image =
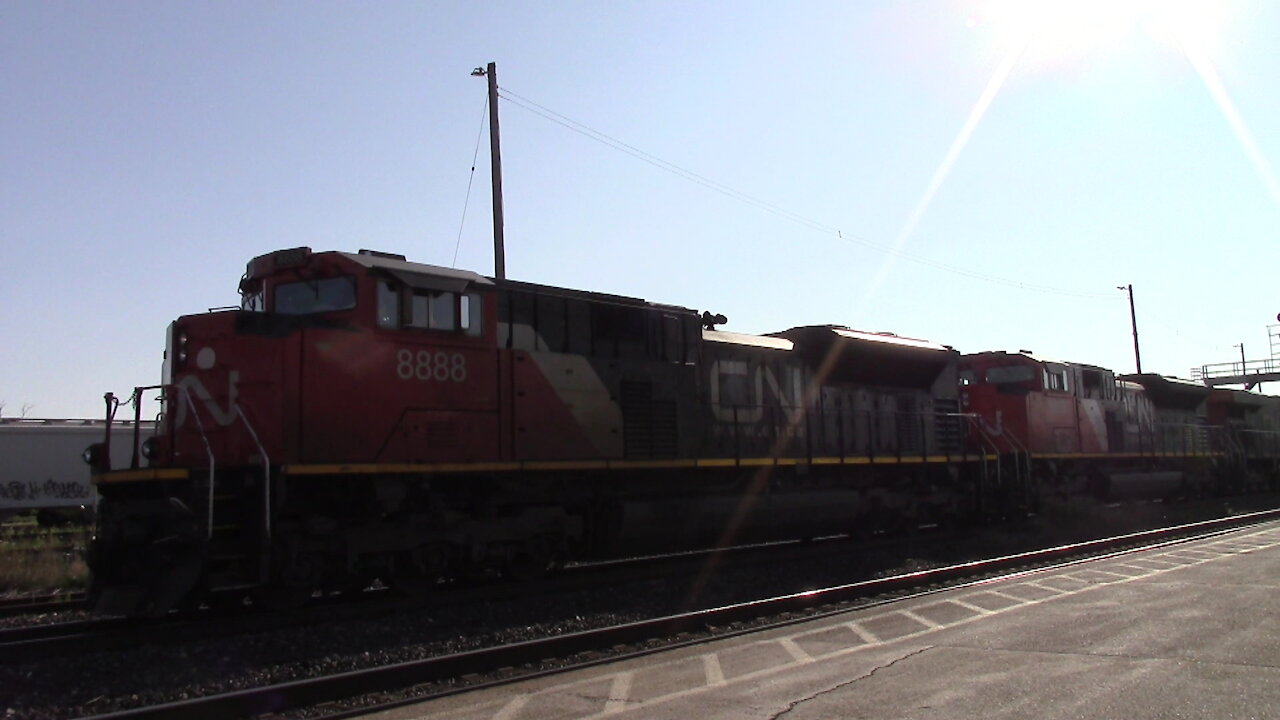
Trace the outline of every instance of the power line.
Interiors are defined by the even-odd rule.
[[[483,132],[488,111],[488,97],[486,96],[484,107],[482,111],[480,127],[478,132],[475,150],[473,154],[473,162],[471,167],[463,209],[451,267],[456,268],[458,254],[462,237],[466,214],[469,204],[469,199],[473,184],[480,145],[483,136]]]
[[[820,231],[834,233],[838,230],[737,190],[646,152],[516,94],[501,87],[498,95],[509,102],[573,131],[689,181],[771,213]]]
[[[1029,283],[970,270],[939,262],[849,233],[743,192],[652,154],[602,132],[500,86],[499,97],[514,105],[581,135],[683,179],[811,230],[944,272],[1022,290],[1080,298],[1099,299],[1112,298],[1111,294],[1083,292]]]

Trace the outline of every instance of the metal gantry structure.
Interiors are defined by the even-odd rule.
[[[1211,387],[1223,385],[1243,385],[1246,390],[1251,390],[1265,382],[1280,382],[1280,324],[1268,326],[1269,348],[1270,356],[1264,359],[1246,360],[1243,342],[1236,346],[1240,348],[1241,358],[1238,362],[1207,364],[1191,370],[1192,379]]]

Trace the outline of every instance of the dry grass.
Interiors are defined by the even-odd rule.
[[[88,528],[66,529],[41,529],[33,523],[23,522],[19,517],[0,526],[0,594],[11,594],[84,590],[90,573],[83,556],[89,537]]]

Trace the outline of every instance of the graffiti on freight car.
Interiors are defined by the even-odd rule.
[[[79,499],[88,500],[90,496],[90,489],[87,483],[78,483],[74,481],[58,481],[50,478],[43,481],[18,481],[0,482],[0,500],[27,502],[50,500],[75,500]]]

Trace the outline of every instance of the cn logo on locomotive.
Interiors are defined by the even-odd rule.
[[[192,394],[200,400],[213,418],[221,426],[230,426],[237,417],[237,387],[239,372],[232,369],[228,375],[228,386],[227,407],[224,409],[219,406],[203,383],[194,375],[188,375],[180,379],[177,384],[179,395],[177,403],[176,427],[182,427],[186,421],[188,408]]]

